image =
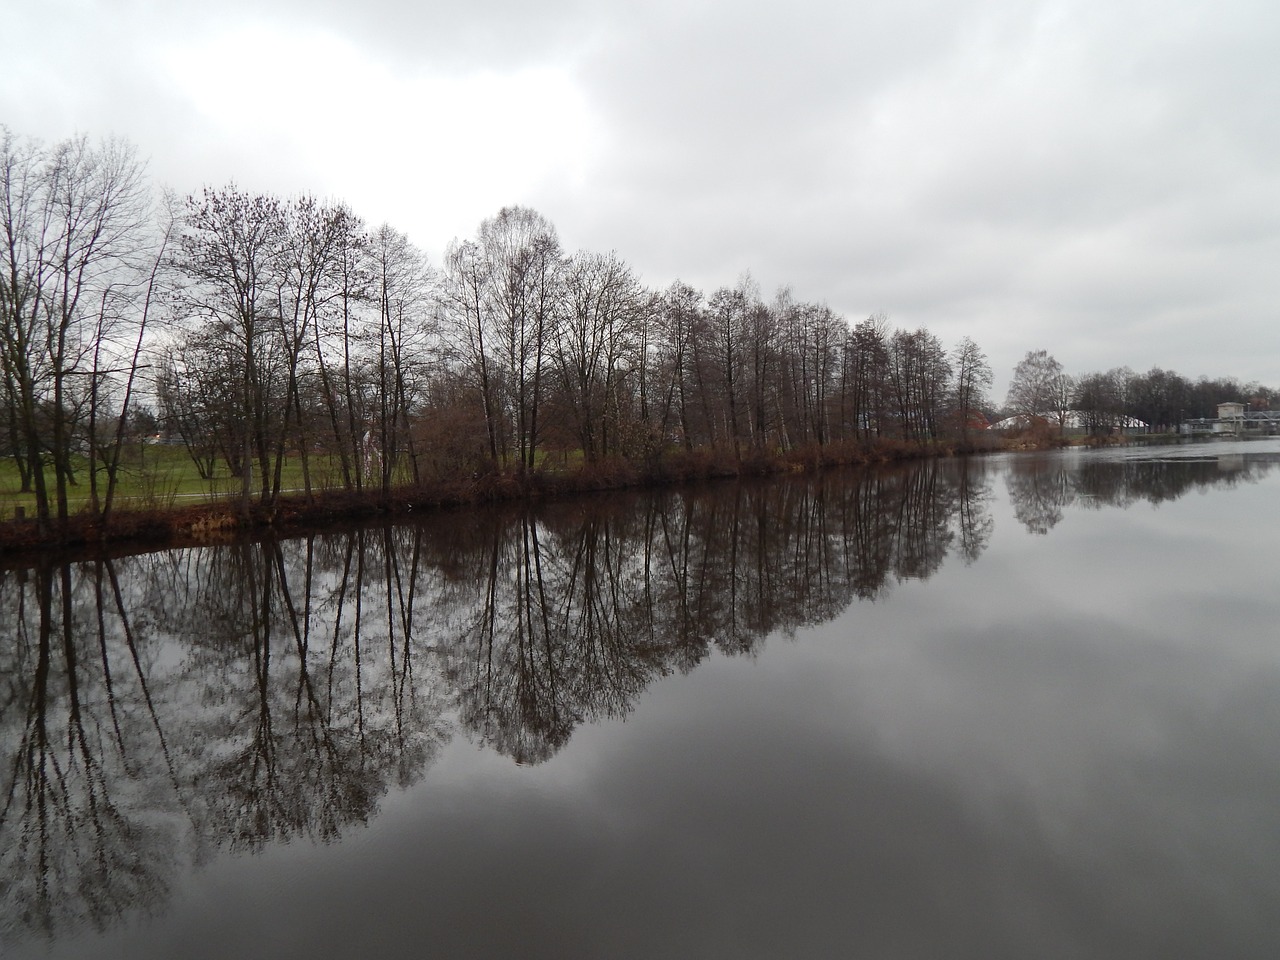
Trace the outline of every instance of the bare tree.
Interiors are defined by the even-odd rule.
[[[239,459],[243,452],[239,437],[241,432],[235,400],[235,387],[240,378],[238,365],[215,340],[193,333],[161,348],[156,356],[154,381],[161,420],[169,431],[181,439],[202,480],[212,480],[219,459],[238,472]]]
[[[551,368],[551,354],[562,305],[563,258],[554,226],[537,212],[525,207],[508,207],[481,223],[476,241],[455,242],[446,254],[445,303],[449,337],[457,360],[475,373],[484,407],[491,452],[496,466],[505,467],[511,453],[520,471],[534,470],[542,426],[539,418]]]
[[[1072,399],[1072,406],[1079,414],[1084,429],[1092,436],[1106,435],[1115,431],[1124,423],[1123,386],[1115,371],[1104,373],[1091,373],[1081,376],[1076,382]]]
[[[0,349],[0,364],[10,437],[23,481],[35,495],[38,520],[43,525],[68,518],[68,487],[75,482],[75,461],[83,444],[90,399],[102,388],[101,378],[131,372],[129,355],[120,356],[120,341],[103,350],[103,343],[135,319],[119,293],[139,281],[149,200],[142,167],[130,145],[112,139],[95,146],[82,136],[47,147],[35,141],[22,141],[0,126]],[[45,466],[53,467],[54,488],[50,492]]]
[[[92,378],[88,443],[93,458],[90,470],[91,506],[105,523],[111,511],[119,479],[119,470],[127,426],[133,418],[136,408],[131,407],[141,372],[144,368],[144,347],[153,310],[169,291],[171,278],[167,269],[168,250],[175,226],[175,210],[170,202],[157,240],[150,268],[138,283],[126,285],[118,300],[122,311],[132,314],[132,344],[121,343],[120,396],[113,433],[103,437],[99,431],[101,399],[104,383],[116,379],[103,377],[104,358],[114,353],[110,325],[106,320],[107,297],[103,297],[103,306],[94,336],[94,369],[98,373]],[[107,479],[107,486],[101,497],[98,483],[99,461]],[[145,412],[146,408],[137,406],[136,412]]]
[[[376,425],[379,480],[384,493],[388,491],[402,454],[409,456],[414,481],[419,479],[410,421],[425,387],[423,371],[436,348],[434,330],[433,276],[423,254],[413,246],[405,235],[384,224],[370,237],[369,262],[378,309],[377,331],[369,348],[379,400]]]
[[[525,207],[508,207],[480,225],[479,238],[486,257],[494,267],[489,295],[491,313],[501,332],[497,345],[504,370],[518,466],[525,472],[535,468],[537,447],[540,439],[540,414],[551,343],[558,315],[562,261],[560,246],[554,227],[538,213]]]
[[[284,407],[274,425],[272,440],[274,466],[271,482],[273,495],[280,491],[287,444],[293,440],[300,455],[305,493],[311,494],[310,448],[315,438],[312,411],[303,404],[317,393],[306,388],[306,379],[314,374],[325,387],[325,350],[321,345],[322,318],[334,301],[341,298],[344,288],[343,268],[348,254],[347,245],[353,234],[353,216],[345,207],[326,205],[307,195],[280,206],[279,255],[275,265],[276,279],[272,284],[277,299],[272,311],[281,352],[284,381]]]
[[[647,302],[645,291],[629,267],[613,253],[604,255],[581,253],[570,259],[565,272],[565,310],[557,330],[555,358],[562,390],[573,417],[584,458],[591,463],[609,455],[617,441],[624,402],[623,389],[626,377],[641,366],[640,339]]]
[[[712,445],[718,431],[730,440],[736,458],[740,458],[742,434],[741,409],[743,405],[742,384],[745,363],[744,346],[748,312],[753,302],[745,283],[735,288],[721,287],[713,293],[708,304],[707,317],[708,347],[705,368],[703,363],[698,364],[699,388],[709,424],[723,424],[723,431],[711,430]],[[695,340],[695,352],[700,342]]]
[[[942,344],[935,336],[922,328],[912,332],[897,330],[889,340],[889,383],[894,402],[898,431],[903,438],[913,440],[932,440],[938,437],[941,405],[946,392],[950,370]]]
[[[272,196],[247,194],[233,185],[218,191],[205,189],[200,197],[188,197],[178,267],[189,281],[182,296],[193,320],[201,321],[214,336],[214,343],[235,359],[238,370],[235,405],[239,420],[240,455],[238,460],[242,505],[246,510],[251,502],[254,463],[258,464],[261,500],[268,501],[272,495],[271,441],[287,403],[278,372],[288,366],[287,348],[281,356],[278,311],[284,241],[283,216],[280,202]]]
[[[791,301],[789,291],[779,291],[773,307],[780,329],[780,390],[782,394],[784,445],[813,442],[821,446],[830,440],[831,392],[836,382],[840,347],[847,330],[844,321],[824,304],[796,304]]]
[[[664,437],[669,434],[673,417],[680,427],[680,440],[687,451],[693,448],[693,437],[690,418],[689,398],[694,391],[692,380],[692,360],[693,344],[704,319],[702,294],[689,285],[677,280],[672,283],[660,300],[657,311],[656,338],[657,369],[661,378],[659,428]]]
[[[976,411],[985,404],[987,391],[992,383],[992,372],[986,356],[972,339],[964,337],[952,352],[951,359],[954,372],[955,410],[957,427],[962,439],[968,439],[970,425]]]
[[[487,296],[491,281],[491,266],[475,241],[455,241],[446,252],[442,305],[452,358],[459,364],[464,375],[473,380],[481,401],[491,468],[497,471],[502,462],[507,436],[502,415],[497,364],[494,342],[496,336],[487,307]]]
[[[1191,384],[1176,372],[1154,367],[1145,374],[1130,377],[1127,400],[1133,415],[1147,423],[1152,430],[1164,431],[1177,428],[1188,415],[1187,411],[1193,406]],[[1254,392],[1246,388],[1240,392],[1242,397]]]
[[[865,443],[884,432],[888,373],[888,323],[884,314],[876,314],[855,325],[845,342],[841,378],[841,421],[852,428],[852,434]]]
[[[1029,351],[1015,368],[1006,399],[1006,405],[1013,413],[1034,417],[1051,418],[1058,417],[1060,411],[1065,409],[1063,402],[1065,375],[1061,364],[1045,350]]]
[[[752,448],[758,452],[771,450],[779,416],[778,388],[776,375],[779,353],[777,315],[761,299],[752,281],[748,288],[750,305],[744,318],[745,345],[747,365],[745,389],[748,413],[748,431]]]

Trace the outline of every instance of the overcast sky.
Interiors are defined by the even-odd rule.
[[[925,326],[949,345],[968,334],[990,355],[1000,401],[1013,366],[1029,349],[1048,349],[1074,374],[1123,365],[1280,383],[1280,10],[1274,0],[955,0],[762,3],[724,0],[412,2],[315,0],[4,0],[0,120],[16,133],[51,141],[77,133],[128,138],[148,162],[154,180],[183,194],[234,181],[242,188],[343,200],[368,221],[399,227],[438,264],[445,245],[509,203],[532,206],[555,224],[566,249],[615,250],[654,288],[680,278],[710,292],[750,271],[766,297],[787,284],[798,299],[825,302],[852,321],[883,311],[897,327]]]

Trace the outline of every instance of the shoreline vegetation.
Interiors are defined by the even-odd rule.
[[[437,506],[904,459],[1004,445],[1004,437],[990,432],[992,371],[985,352],[967,335],[949,346],[927,328],[895,328],[880,311],[858,320],[782,285],[770,297],[746,271],[732,284],[702,290],[679,279],[653,287],[616,253],[564,249],[554,224],[534,209],[513,205],[482,221],[473,237],[450,241],[437,265],[389,223],[373,227],[342,202],[248,192],[233,184],[158,201],[132,146],[76,137],[50,145],[16,136],[0,124],[0,556],[57,546],[223,537],[248,529],[401,513]],[[1017,366],[1003,413],[1029,419],[1021,447],[1059,443],[1069,409],[1080,409],[1097,443],[1137,421],[1163,432],[1227,399],[1263,402],[1277,392],[1229,380],[1189,382],[1167,370],[1138,375],[1125,368],[1074,379],[1043,349]]]
[[[293,532],[325,525],[382,518],[401,519],[433,510],[507,502],[528,502],[672,484],[682,484],[813,471],[837,467],[866,467],[934,457],[960,456],[1018,448],[999,438],[980,436],[968,442],[924,443],[890,440],[794,449],[782,455],[753,454],[737,459],[710,451],[672,451],[643,465],[622,459],[526,472],[486,473],[390,487],[336,488],[278,494],[271,502],[251,501],[247,507],[233,494],[210,494],[186,506],[161,493],[136,498],[105,516],[86,510],[52,524],[11,514],[0,523],[0,568],[36,559],[46,554],[99,549],[129,552],[229,541],[260,531]]]
[[[114,556],[170,548],[232,541],[268,531],[274,534],[304,533],[319,527],[381,519],[400,520],[452,508],[503,503],[523,503],[668,485],[764,477],[830,469],[887,466],[928,458],[1039,451],[1066,447],[1187,441],[1177,436],[1110,437],[976,434],[971,439],[926,443],[886,439],[863,443],[805,447],[774,455],[759,453],[738,459],[704,450],[674,450],[643,464],[620,459],[526,472],[489,473],[380,488],[348,489],[339,487],[281,494],[270,502],[252,501],[247,508],[233,493],[199,495],[199,502],[179,504],[172,494],[156,493],[129,498],[106,517],[86,509],[52,525],[15,513],[11,505],[0,516],[0,569],[24,566],[50,556],[91,557],[104,551]]]

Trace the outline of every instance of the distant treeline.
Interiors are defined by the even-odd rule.
[[[1188,419],[1216,417],[1218,403],[1242,400],[1255,409],[1273,409],[1280,393],[1257,383],[1242,384],[1234,378],[1211,379],[1203,377],[1193,382],[1175,372],[1156,367],[1141,375],[1128,368],[1114,368],[1105,372],[1093,372],[1077,377],[1067,374],[1060,363],[1045,350],[1029,351],[1015,368],[1006,403],[1007,412],[1063,430],[1070,419],[1091,435],[1105,435],[1138,428],[1154,432],[1177,432]]]
[[[0,286],[0,454],[11,459],[43,525],[69,516],[69,487],[87,488],[89,514],[105,521],[118,489],[122,449],[148,433],[182,441],[202,477],[225,471],[238,478],[242,505],[270,504],[284,493],[334,489],[381,491],[448,478],[624,464],[644,475],[674,457],[708,457],[730,464],[785,456],[839,459],[877,443],[962,444],[984,421],[991,371],[982,350],[967,337],[950,349],[926,329],[894,330],[882,315],[851,323],[822,303],[801,301],[784,288],[766,301],[748,276],[707,294],[677,280],[663,290],[649,289],[617,254],[563,251],[553,225],[530,208],[507,207],[481,224],[474,238],[452,242],[441,265],[430,265],[404,234],[386,225],[371,229],[346,206],[305,196],[287,199],[225,187],[157,205],[132,147],[115,140],[96,145],[81,137],[46,147],[0,128],[0,236],[4,257]],[[1223,393],[1215,386],[1184,413],[1206,415]]]

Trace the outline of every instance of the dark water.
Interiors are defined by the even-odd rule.
[[[1277,957],[1280,939],[1280,444],[1258,441],[1135,452],[1021,456],[546,505],[534,511],[457,512],[420,526],[333,531],[307,539],[222,546],[0,573],[0,957],[301,957],[795,958],[800,957]]]

